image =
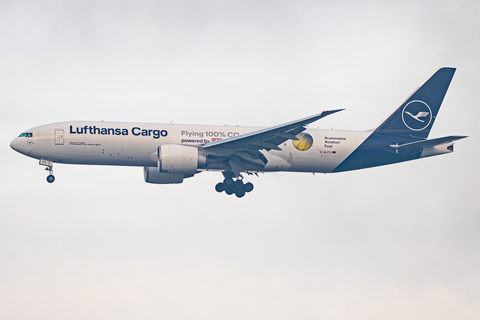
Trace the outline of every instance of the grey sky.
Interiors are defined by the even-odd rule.
[[[178,1],[174,3],[156,1],[0,2],[0,152],[2,159],[0,194],[0,318],[5,319],[365,319],[476,319],[480,313],[480,212],[478,159],[479,155],[479,102],[480,3],[473,1],[416,1],[388,3],[381,1]],[[41,124],[70,120],[95,120],[272,126],[330,109],[348,109],[314,123],[309,127],[361,130],[372,129],[437,69],[444,66],[458,67],[430,137],[458,134],[470,137],[455,144],[456,153],[397,165],[331,175],[280,173],[251,178],[256,190],[241,200],[214,192],[214,185],[222,178],[219,173],[203,173],[181,185],[161,186],[144,184],[142,168],[128,168],[55,165],[56,183],[48,185],[45,172],[38,162],[10,150],[9,142],[22,131]]]

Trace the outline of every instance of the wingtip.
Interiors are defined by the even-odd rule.
[[[325,110],[324,113],[334,113],[339,112],[347,109],[336,109],[334,110]]]

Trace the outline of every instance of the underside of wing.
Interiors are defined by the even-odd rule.
[[[299,139],[295,136],[307,129],[306,125],[334,113],[344,110],[345,109],[336,109],[327,111],[301,119],[272,127],[230,138],[223,140],[216,141],[205,144],[202,148],[203,152],[210,157],[214,157],[228,165],[234,172],[248,171],[250,167],[252,171],[261,171],[267,162],[267,158],[259,151],[263,149],[267,151],[274,150],[281,150],[279,145],[290,139],[294,140]]]
[[[325,111],[319,114],[276,126],[264,129],[238,136],[222,140],[211,142],[204,145],[203,149],[209,153],[214,154],[218,153],[219,155],[231,153],[235,151],[251,150],[252,149],[258,150],[265,149],[268,151],[272,149],[275,150],[282,150],[277,146],[290,139],[296,140],[296,135],[304,131],[307,125],[324,117],[337,112],[344,110],[344,109]]]

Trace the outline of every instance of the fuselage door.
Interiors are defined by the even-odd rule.
[[[55,130],[55,145],[63,145],[64,143],[64,130]]]

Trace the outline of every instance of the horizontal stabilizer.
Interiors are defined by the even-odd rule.
[[[396,153],[404,154],[421,150],[427,148],[442,144],[447,143],[466,138],[468,136],[448,136],[434,139],[418,141],[404,144],[400,145],[397,144],[389,146],[396,150]]]

